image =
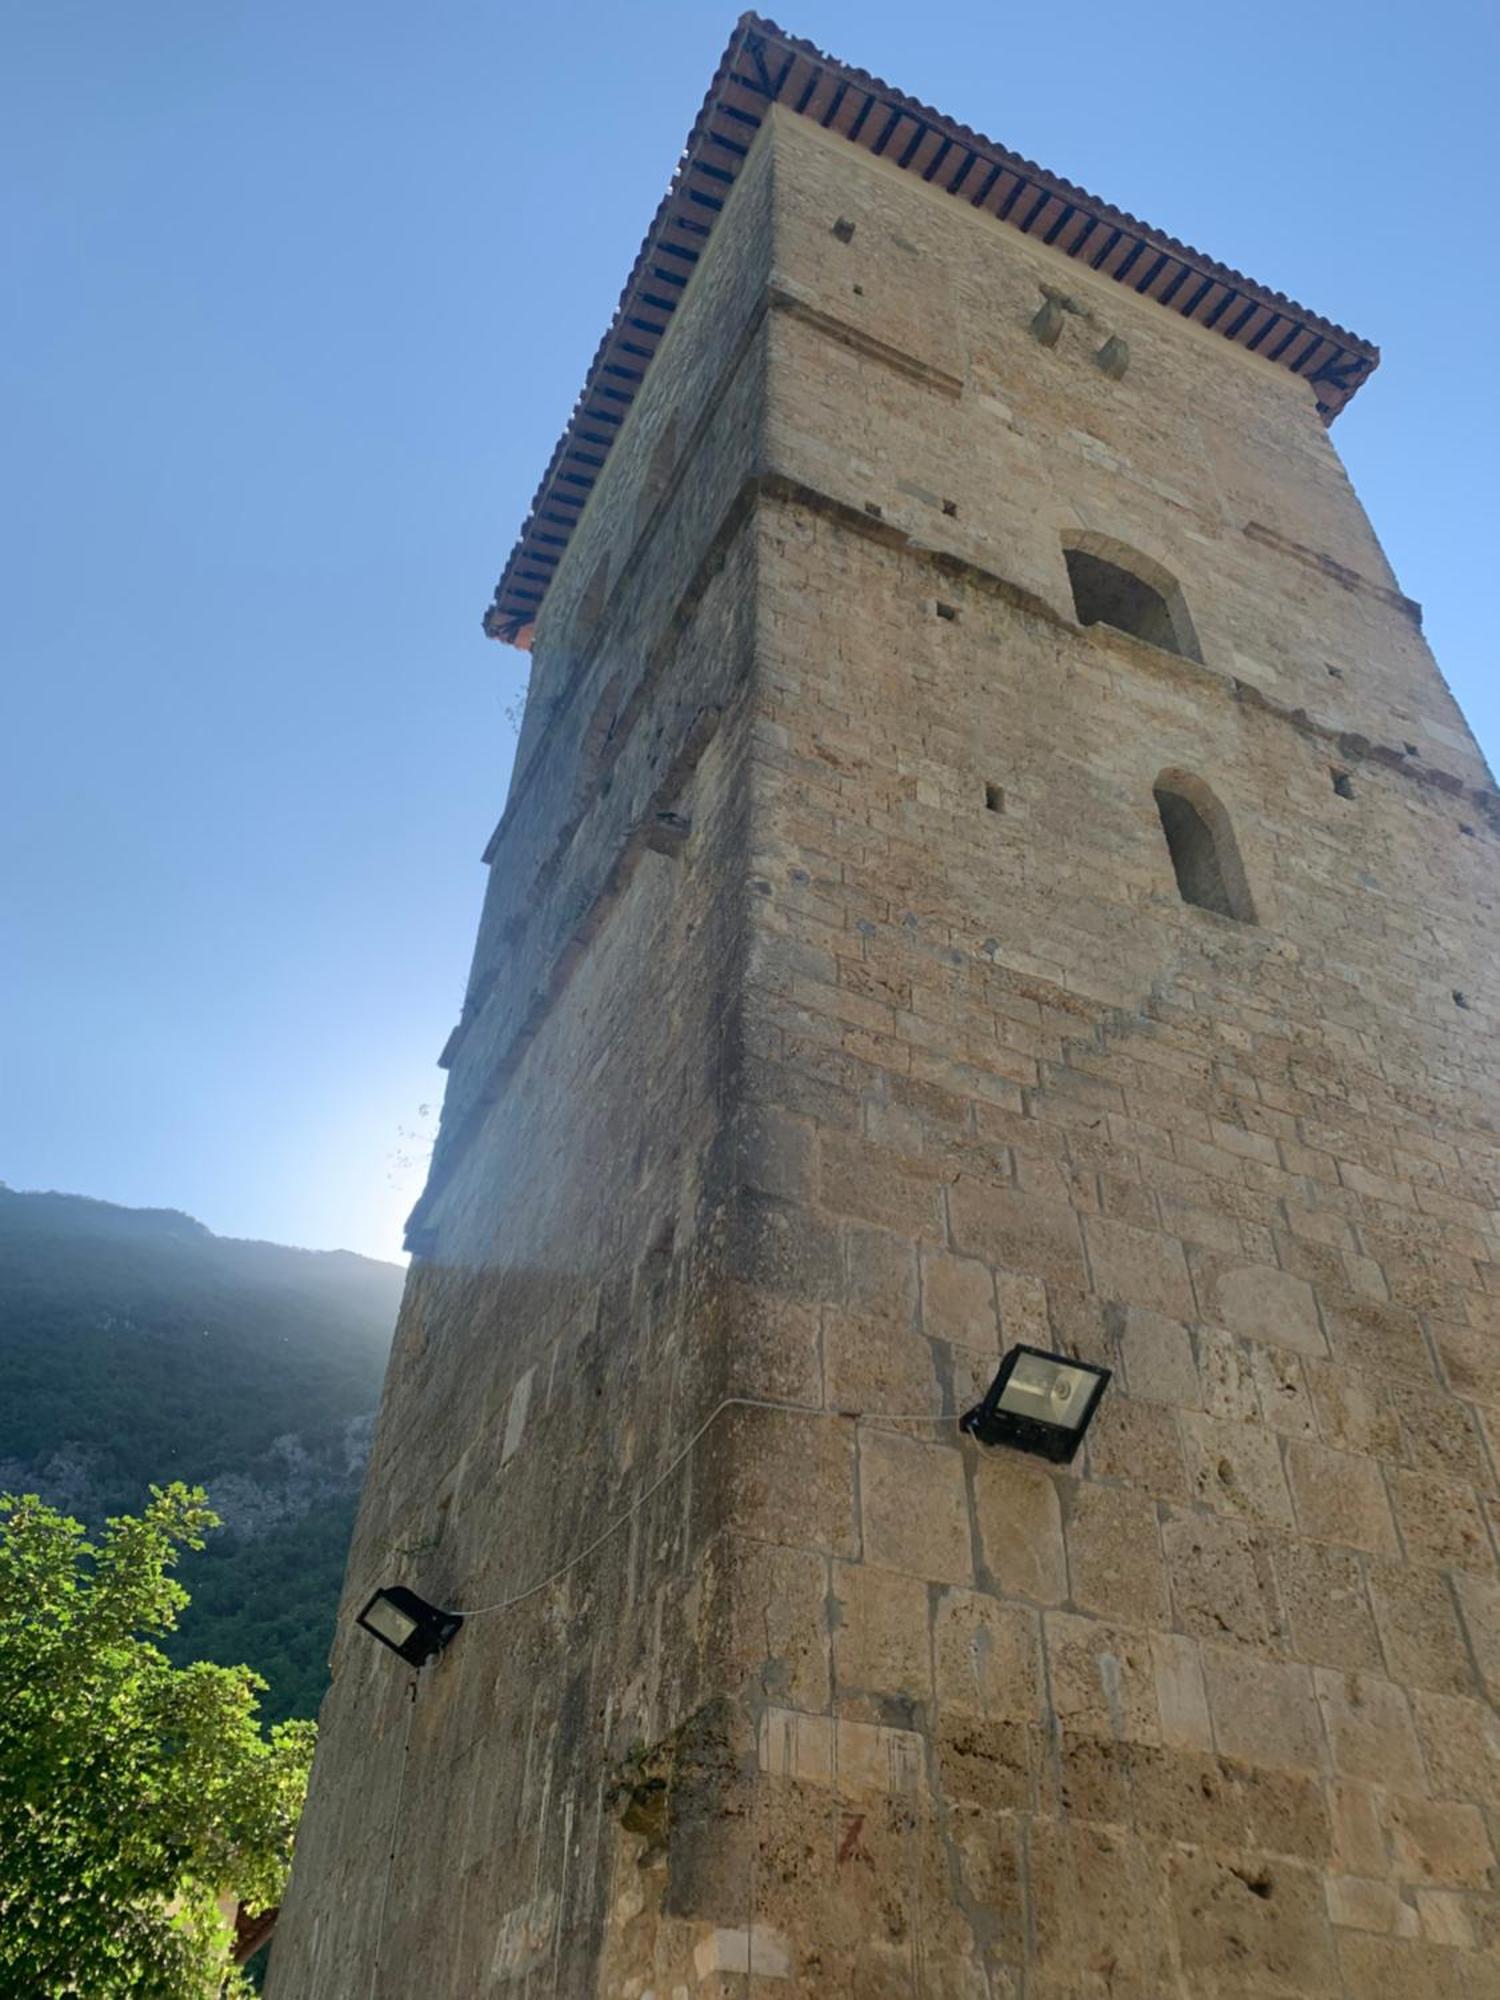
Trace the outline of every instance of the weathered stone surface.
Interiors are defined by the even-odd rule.
[[[1380,1555],[1394,1554],[1399,1546],[1379,1465],[1308,1442],[1293,1441],[1286,1447],[1286,1464],[1298,1520],[1303,1533],[1317,1539],[1346,1544]]]
[[[999,1603],[987,1596],[951,1589],[938,1596],[932,1619],[932,1656],[937,1701],[945,1713],[1039,1722],[1045,1717],[1046,1703],[1038,1614],[1021,1605]]]
[[[1327,1991],[1336,1973],[1321,1881],[1316,1871],[1282,1860],[1231,1860],[1182,1850],[1168,1858],[1166,1873],[1187,1990],[1207,1996],[1254,1995],[1292,1996]]]
[[[277,2000],[364,1995],[379,1951],[381,2000],[715,2000],[836,1994],[886,2000],[1468,2000],[1500,1993],[1499,1244],[1493,787],[1331,448],[1307,379],[1076,259],[1042,216],[1028,234],[790,110],[754,99],[746,159],[558,560],[534,629],[530,702],[489,885],[339,1625],[317,1769],[270,1980]],[[1116,1370],[1089,1441],[1065,1468],[961,1438],[956,1422],[1018,1341]],[[393,1579],[478,1615],[417,1684],[351,1626],[362,1593]],[[1086,616],[1080,559],[1116,567],[1115,624]],[[1095,363],[1111,341],[1130,350],[1123,379]],[[1185,803],[1211,842],[1185,849]]]
[[[836,1701],[842,1711],[879,1717],[890,1713],[893,1704],[910,1705],[914,1713],[930,1704],[932,1693],[931,1649],[928,1638],[928,1590],[924,1581],[867,1563],[837,1563],[832,1567],[832,1652]]]
[[[1056,1477],[1034,1461],[1013,1453],[984,1454],[971,1462],[975,1515],[982,1560],[988,1575],[1002,1593],[1053,1605],[1064,1601],[1068,1594],[1068,1578]]]
[[[1293,1528],[1293,1511],[1278,1439],[1266,1426],[1253,1423],[1224,1423],[1196,1413],[1184,1413],[1181,1420],[1187,1457],[1190,1493],[1211,1510],[1288,1532]]]
[[[1276,1544],[1274,1567],[1290,1637],[1290,1649],[1307,1662],[1349,1670],[1383,1672],[1386,1661],[1368,1593],[1364,1562],[1354,1551],[1303,1540],[1287,1540]]]
[[[936,1581],[966,1583],[972,1580],[971,1541],[962,1461],[956,1450],[866,1427],[860,1448],[860,1476],[864,1558],[878,1566],[900,1569]]]
[[[1318,1772],[1324,1767],[1324,1748],[1310,1670],[1303,1666],[1266,1660],[1256,1653],[1204,1645],[1202,1657],[1216,1744],[1224,1753],[1250,1763]]]
[[[1391,1785],[1414,1793],[1426,1790],[1426,1775],[1406,1696],[1398,1686],[1369,1674],[1340,1674],[1316,1668],[1314,1674],[1334,1771],[1341,1777]]]
[[[1143,1494],[1090,1484],[1075,1490],[1066,1529],[1066,1538],[1071,1598],[1077,1606],[1099,1616],[1156,1626],[1167,1623],[1167,1591],[1161,1556],[1155,1503]]]
[[[1148,1635],[1086,1618],[1051,1612],[1044,1621],[1052,1709],[1062,1727],[1081,1733],[1106,1736],[1129,1742],[1156,1742],[1161,1732],[1155,1692],[1155,1667]]]
[[[1311,1284],[1268,1265],[1231,1264],[1220,1258],[1203,1258],[1196,1279],[1204,1317],[1241,1334],[1318,1357],[1327,1353],[1327,1344],[1320,1326]]]
[[[1225,1640],[1277,1650],[1285,1641],[1285,1622],[1268,1538],[1251,1526],[1193,1511],[1171,1510],[1163,1524],[1162,1535],[1176,1623],[1183,1630],[1204,1639]]]

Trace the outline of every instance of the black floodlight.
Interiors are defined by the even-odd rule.
[[[959,1427],[986,1445],[1005,1445],[1038,1454],[1058,1463],[1070,1462],[1075,1455],[1111,1375],[1111,1370],[1019,1344],[1006,1354],[985,1398],[961,1417]]]
[[[395,1586],[376,1591],[355,1622],[413,1666],[419,1667],[446,1647],[464,1622],[462,1615],[438,1609],[405,1587]]]

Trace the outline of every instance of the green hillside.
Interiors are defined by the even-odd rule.
[[[179,1656],[249,1663],[270,1681],[269,1716],[314,1715],[324,1687],[326,1655],[365,1454],[404,1276],[402,1269],[344,1252],[318,1253],[217,1237],[191,1218],[171,1210],[133,1210],[75,1196],[0,1191],[0,1489],[36,1491],[96,1527],[108,1513],[140,1510],[149,1483],[177,1479],[205,1485],[226,1526],[178,1572],[194,1598],[173,1648]]]

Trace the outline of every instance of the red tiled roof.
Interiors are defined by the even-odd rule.
[[[770,104],[784,106],[1124,286],[1299,375],[1317,390],[1319,411],[1330,422],[1378,364],[1379,350],[1366,341],[906,96],[865,72],[839,63],[760,17],[746,13],[738,22],[589,373],[582,393],[549,464],[484,622],[490,636],[524,643],[576,522]]]

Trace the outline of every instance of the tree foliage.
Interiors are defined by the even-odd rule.
[[[262,1909],[279,1901],[305,1788],[315,1726],[284,1722],[263,1735],[256,1700],[265,1683],[247,1669],[199,1663],[175,1668],[153,1639],[171,1632],[188,1596],[170,1573],[182,1549],[198,1549],[216,1521],[201,1490],[178,1484],[156,1489],[141,1515],[112,1518],[96,1545],[78,1522],[32,1497],[0,1496],[0,1992],[40,2000],[190,2000],[246,1990],[230,1965],[228,1933],[216,1906],[222,1894]]]

